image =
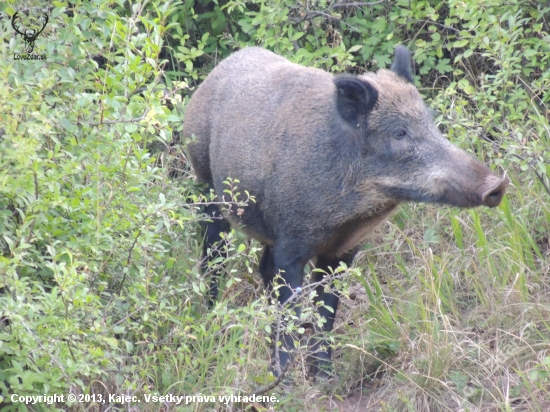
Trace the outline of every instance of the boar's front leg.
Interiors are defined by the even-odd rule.
[[[267,245],[264,245],[263,253],[259,265],[259,270],[263,280],[265,288],[269,291],[271,291],[272,285],[273,280],[276,274],[275,269],[273,258],[273,248]]]
[[[281,276],[275,280],[280,286],[278,289],[278,300],[281,305],[285,305],[295,292],[297,288],[303,286],[304,269],[307,258],[305,254],[297,253],[297,248],[291,245],[287,246],[276,244],[272,250],[268,247],[264,248],[264,253],[260,267],[265,282],[271,283],[274,274],[278,274]],[[292,361],[293,357],[292,353],[294,349],[294,337],[289,333],[282,331],[279,335],[281,344],[274,342],[275,346],[272,358],[272,367],[275,375],[279,376],[289,361]],[[297,297],[288,303],[294,309],[298,317],[300,313],[299,307],[296,307]],[[275,325],[275,330],[284,330],[284,325],[282,321]]]
[[[331,360],[331,345],[321,336],[321,338],[315,338],[310,341],[309,355],[307,361],[309,365],[309,374],[318,378],[328,378],[332,369]],[[330,289],[332,283],[319,285],[316,289],[317,295],[315,302],[323,301],[323,305],[319,307],[319,314],[326,319],[322,329],[321,333],[332,331],[336,314],[339,298],[339,293]],[[330,275],[330,269],[334,270],[343,262],[348,266],[350,266],[357,252],[354,250],[340,257],[324,256],[319,256],[317,259],[316,268],[324,272],[313,271],[312,278],[312,282],[320,282],[325,276],[325,272]]]

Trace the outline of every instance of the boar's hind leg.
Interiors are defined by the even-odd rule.
[[[227,233],[230,229],[230,225],[226,220],[221,218],[219,210],[216,205],[210,205],[206,207],[205,213],[212,218],[212,222],[203,222],[204,234],[202,261],[201,267],[204,274],[210,270],[209,263],[218,257],[227,258],[227,251],[221,239],[221,233]],[[217,298],[219,281],[223,271],[223,267],[218,267],[212,275],[209,294],[208,305],[212,307],[215,299]]]
[[[312,339],[309,350],[311,354],[308,358],[308,363],[310,367],[309,373],[320,378],[328,377],[331,367],[331,348],[327,341],[322,338],[320,339],[316,338]],[[330,288],[330,284],[324,284],[317,287],[317,293],[316,302],[323,299],[324,305],[319,308],[319,314],[327,320],[323,326],[323,332],[330,332],[333,328],[337,308],[339,300],[339,295],[336,291],[329,292],[325,292],[326,287]],[[339,257],[318,256],[316,268],[322,270],[327,273],[331,273],[329,268],[336,269],[339,265],[341,261],[350,266],[355,256],[356,250]],[[325,273],[315,271],[313,274],[312,282],[318,282],[324,278]],[[331,307],[331,311],[324,306]]]

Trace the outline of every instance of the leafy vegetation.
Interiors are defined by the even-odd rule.
[[[367,410],[367,406],[385,411],[548,410],[550,406],[550,128],[550,3],[525,0],[405,0],[361,2],[265,0],[245,1],[53,1],[46,11],[50,19],[33,52],[47,55],[45,60],[16,60],[13,55],[24,52],[25,43],[10,25],[20,3],[10,0],[0,4],[0,389],[2,410],[27,410],[10,395],[31,396],[59,394],[144,396],[153,393],[196,396],[178,410]],[[463,210],[427,205],[405,205],[392,221],[379,227],[351,269],[340,267],[335,271],[344,295],[332,339],[336,348],[335,368],[340,380],[329,389],[305,379],[304,350],[292,372],[292,394],[275,387],[277,403],[201,402],[199,396],[251,395],[274,381],[267,373],[273,325],[285,315],[306,342],[317,319],[306,297],[302,320],[283,312],[266,297],[256,273],[261,246],[236,232],[226,237],[228,275],[219,301],[212,311],[205,306],[209,275],[199,273],[201,207],[212,199],[200,193],[186,159],[181,124],[189,94],[221,59],[238,49],[256,43],[299,63],[335,72],[359,73],[389,66],[394,45],[404,43],[413,50],[417,86],[439,114],[437,122],[450,139],[513,180],[503,204],[494,210]],[[106,404],[91,401],[33,405],[34,410],[101,410]],[[246,193],[239,193],[238,182],[227,182],[231,207],[246,207]],[[139,408],[158,411],[161,405],[141,401]],[[45,6],[30,1],[22,12]],[[110,405],[122,409],[136,406]]]

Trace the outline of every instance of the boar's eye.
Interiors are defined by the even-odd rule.
[[[399,129],[393,132],[393,137],[396,139],[402,139],[407,136],[407,131],[404,129]]]

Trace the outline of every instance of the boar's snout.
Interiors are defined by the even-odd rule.
[[[482,204],[491,208],[495,207],[499,205],[505,193],[507,187],[510,182],[508,178],[505,177],[501,179],[491,174],[486,177],[485,184],[485,190],[482,195]]]
[[[445,154],[433,165],[435,172],[431,173],[424,183],[428,189],[429,197],[425,199],[420,191],[420,196],[407,196],[405,200],[411,200],[419,202],[424,201],[468,208],[470,207],[485,206],[493,208],[498,206],[504,196],[510,180],[506,177],[498,177],[485,165],[467,153],[453,146],[451,150]]]

